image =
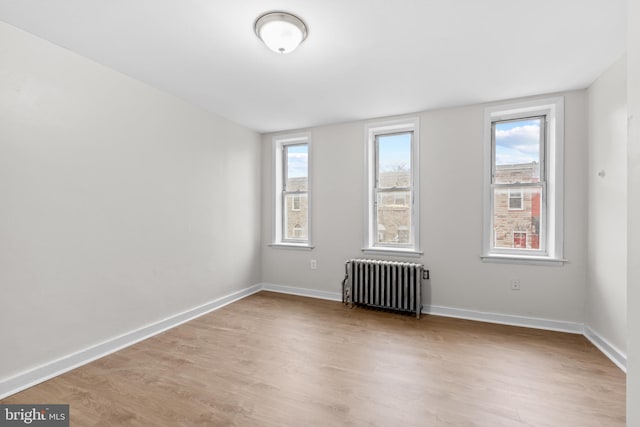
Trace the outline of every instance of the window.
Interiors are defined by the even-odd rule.
[[[523,210],[522,194],[522,190],[509,190],[508,209],[509,210]]]
[[[418,160],[419,138],[418,119],[407,119],[397,121],[373,124],[366,127],[367,187],[365,221],[366,225],[364,251],[410,254],[419,254],[418,235],[419,206],[418,199]]]
[[[310,199],[309,159],[310,155],[310,134],[305,134],[279,136],[274,138],[274,220],[273,245],[306,248],[310,248],[310,219],[309,215]]]
[[[292,198],[292,205],[291,207],[292,211],[300,211],[301,197],[298,195],[293,195]]]
[[[563,98],[555,98],[486,109],[485,116],[485,188],[484,251],[483,259],[505,259],[561,262],[563,249],[562,215],[563,203]]]

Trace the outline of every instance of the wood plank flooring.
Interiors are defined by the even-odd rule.
[[[625,375],[582,336],[423,315],[419,321],[413,317],[358,308],[350,309],[334,302],[261,292],[183,325],[29,389],[3,400],[2,403],[70,403],[71,426],[501,426],[625,426]]]

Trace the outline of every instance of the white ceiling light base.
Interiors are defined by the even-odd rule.
[[[302,20],[294,15],[284,12],[270,12],[259,17],[256,21],[254,27],[255,33],[265,44],[270,49],[277,53],[284,54],[292,52],[306,39],[308,32],[306,25]]]

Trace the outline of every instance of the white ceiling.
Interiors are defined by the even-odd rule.
[[[586,87],[625,52],[626,0],[237,0],[0,0],[0,19],[117,70],[259,132],[273,131],[370,118]],[[256,17],[271,10],[284,10],[299,15],[309,26],[309,36],[295,53],[278,56],[263,46],[252,30]]]

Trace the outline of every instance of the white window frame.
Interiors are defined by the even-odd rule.
[[[482,259],[486,261],[561,265],[566,261],[563,257],[564,217],[563,213],[564,205],[564,97],[555,97],[522,102],[499,105],[486,108],[484,116],[484,214],[483,226]],[[541,197],[541,230],[537,230],[540,237],[541,250],[531,250],[500,248],[495,248],[495,236],[493,220],[493,189],[492,176],[494,172],[493,123],[498,121],[529,118],[535,116],[546,116],[544,157],[541,161],[541,173],[545,173],[546,189],[543,185]]]
[[[363,252],[374,255],[379,254],[395,256],[419,256],[423,253],[420,249],[420,206],[419,197],[420,193],[419,186],[420,142],[419,121],[418,117],[407,118],[380,122],[374,122],[366,125],[364,138],[365,144],[365,178],[366,188],[364,200],[364,235]],[[410,190],[412,197],[410,203],[412,223],[410,231],[411,243],[407,245],[391,245],[377,244],[376,208],[376,136],[401,133],[412,132],[411,169],[411,178]]]
[[[272,137],[272,147],[273,195],[272,199],[273,203],[272,210],[273,214],[272,237],[271,247],[309,250],[313,249],[312,240],[312,228],[311,224],[312,216],[311,212],[312,200],[312,139],[310,133],[306,132],[303,133],[279,135]],[[307,203],[307,235],[308,239],[306,241],[286,239],[284,227],[284,206],[285,162],[284,157],[285,147],[302,144],[307,144],[308,150]]]

